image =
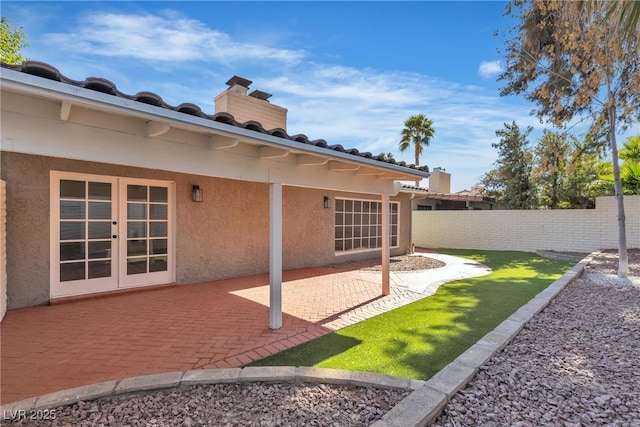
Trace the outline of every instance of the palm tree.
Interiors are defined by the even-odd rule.
[[[640,2],[636,1],[615,1],[610,3],[607,11],[606,18],[618,13],[618,29],[622,38],[626,38],[629,42],[633,42],[635,37],[636,49],[640,49]]]
[[[617,16],[617,23],[616,30],[621,38],[626,40],[630,43],[635,43],[636,50],[640,50],[640,1],[619,1],[608,1],[606,5],[604,20]],[[592,10],[598,8],[598,3],[602,3],[602,0],[588,0],[575,2],[578,9],[586,8],[587,13],[591,13]]]
[[[419,166],[419,158],[422,153],[424,147],[428,146],[436,131],[432,128],[433,122],[422,114],[411,116],[411,117],[404,122],[404,128],[401,133],[402,137],[399,146],[400,151],[403,152],[410,148],[411,144],[414,146],[415,154],[415,165]],[[420,181],[416,181],[416,185],[417,187]]]
[[[620,169],[621,178],[623,186],[630,194],[640,194],[640,136],[635,137],[629,137],[625,143],[623,148],[619,152],[619,157],[625,161],[621,166]]]
[[[625,160],[629,160],[640,163],[640,135],[636,137],[629,137],[625,143],[624,142],[623,148],[619,152],[619,158]]]

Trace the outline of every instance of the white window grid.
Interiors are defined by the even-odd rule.
[[[380,201],[358,199],[336,198],[335,203],[335,251],[339,253],[355,251],[363,251],[379,249],[382,247],[382,202]],[[400,207],[398,202],[390,202],[390,247],[395,248],[399,247],[399,213]]]

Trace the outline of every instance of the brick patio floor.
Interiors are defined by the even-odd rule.
[[[269,330],[269,297],[268,274],[131,293],[56,305],[9,310],[1,324],[1,389],[0,402],[4,404],[47,393],[88,384],[134,376],[189,369],[237,367],[381,313],[426,296],[392,284],[392,295],[381,297],[380,274],[325,267],[285,271],[283,281],[283,328],[276,330]]]

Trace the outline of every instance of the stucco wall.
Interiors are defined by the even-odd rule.
[[[175,181],[176,186],[176,280],[179,285],[267,272],[269,256],[269,189],[267,184],[224,179],[163,171],[49,157],[3,152],[1,160],[2,177],[7,183],[7,204],[8,308],[14,308],[47,303],[49,299],[49,211],[49,170]],[[323,265],[353,259],[379,256],[380,250],[337,256],[334,251],[333,210],[322,207],[324,195],[331,197],[334,208],[336,196],[381,200],[379,197],[284,186],[283,194],[283,268],[287,269]],[[411,214],[409,196],[401,195],[391,200],[401,201],[400,246],[393,254],[404,253],[410,241]],[[199,184],[204,190],[204,203],[191,202],[191,187]]]
[[[3,319],[6,312],[7,304],[7,285],[6,262],[6,188],[6,184],[4,180],[0,180],[0,321]]]
[[[616,248],[618,239],[616,202],[614,197],[599,197],[596,202],[596,210],[538,210],[532,211],[510,210],[480,211],[413,211],[413,241],[418,246],[436,248],[454,248],[527,251],[544,250],[571,251],[587,252],[605,248]],[[627,245],[630,248],[640,248],[640,196],[625,196],[625,205]]]

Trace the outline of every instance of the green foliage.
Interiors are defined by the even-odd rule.
[[[498,160],[494,163],[495,168],[483,176],[481,183],[489,197],[493,197],[504,207],[508,209],[530,209],[536,206],[534,190],[530,179],[532,170],[532,163],[533,157],[529,148],[530,144],[527,138],[533,128],[527,128],[523,133],[514,121],[512,124],[504,123],[504,129],[496,130],[496,136],[500,137],[500,141],[491,145],[498,150]]]
[[[636,41],[636,46],[640,48],[640,1],[614,1],[590,0],[576,2],[578,9],[586,8],[587,13],[591,13],[593,9],[599,7],[601,3],[605,3],[606,12],[604,20],[615,19],[616,15],[618,20],[616,28],[620,38],[623,40]]]
[[[640,162],[635,162],[626,160],[623,164],[620,170],[623,189],[625,194],[634,195],[640,195]]]
[[[629,137],[623,147],[619,152],[619,158],[625,160],[620,167],[620,174],[622,190],[625,195],[640,195],[640,137]],[[613,194],[614,178],[612,163],[603,162],[600,166],[599,180],[602,187],[608,191],[608,194]]]
[[[637,1],[625,1],[609,2],[610,6],[608,16],[613,16],[618,15],[618,26],[621,38],[632,41],[635,37],[636,50],[640,50],[640,2],[636,0]],[[617,11],[618,7],[620,9],[619,14]]]
[[[539,196],[540,204],[552,208],[557,208],[560,202],[564,175],[567,168],[568,159],[569,143],[565,136],[556,132],[545,131],[543,136],[534,150],[536,165],[533,169],[533,180],[539,189]]]
[[[527,180],[518,187],[513,185],[517,177],[512,171],[522,169],[524,174],[526,169],[521,163],[529,162],[530,175],[528,183],[532,195],[527,202],[530,208],[564,209],[569,208],[590,208],[594,206],[596,197],[610,194],[609,185],[606,180],[602,180],[599,171],[600,158],[603,148],[602,142],[591,138],[581,141],[571,135],[545,130],[542,137],[531,150],[529,142],[524,142],[520,148],[517,143],[517,133],[522,138],[521,132],[514,129],[515,123],[509,126],[510,130],[499,132],[513,135],[494,147],[501,148],[496,168],[485,174],[482,178],[481,184],[487,190],[487,194],[502,203],[504,207],[520,209],[525,208],[509,202],[510,194],[521,191]]]
[[[413,146],[415,151],[415,165],[419,165],[419,158],[422,153],[424,147],[428,146],[435,133],[433,126],[433,122],[422,114],[412,116],[404,122],[404,128],[401,133],[402,138],[399,144],[400,151],[403,152]]]
[[[254,366],[307,366],[364,371],[424,380],[428,379],[453,360],[561,275],[570,267],[570,263],[544,259],[530,253],[482,251],[451,250],[442,252],[477,260],[491,267],[494,271],[487,276],[448,283],[440,287],[435,295],[356,324],[253,363]]]
[[[598,180],[598,163],[601,161],[597,153],[590,151],[584,149],[584,145],[574,139],[575,145],[571,146],[570,161],[565,172],[563,191],[563,197],[560,202],[558,208],[591,208],[595,207],[595,197],[606,195],[596,184]]]
[[[623,147],[619,152],[619,158],[625,160],[630,160],[636,162],[640,162],[640,135],[635,137],[629,137],[625,143],[624,143]]]
[[[22,55],[22,50],[29,45],[25,40],[25,35],[22,30],[22,28],[13,29],[12,31],[9,19],[3,16],[1,20],[0,47],[0,61],[9,64],[20,64],[28,59]]]
[[[593,207],[595,203],[595,197],[604,194],[593,185],[598,179],[598,155],[602,146],[589,140],[580,143],[575,137],[562,133],[546,131],[534,150],[535,155],[532,179],[538,195],[538,207],[554,209],[559,208],[580,208]]]

